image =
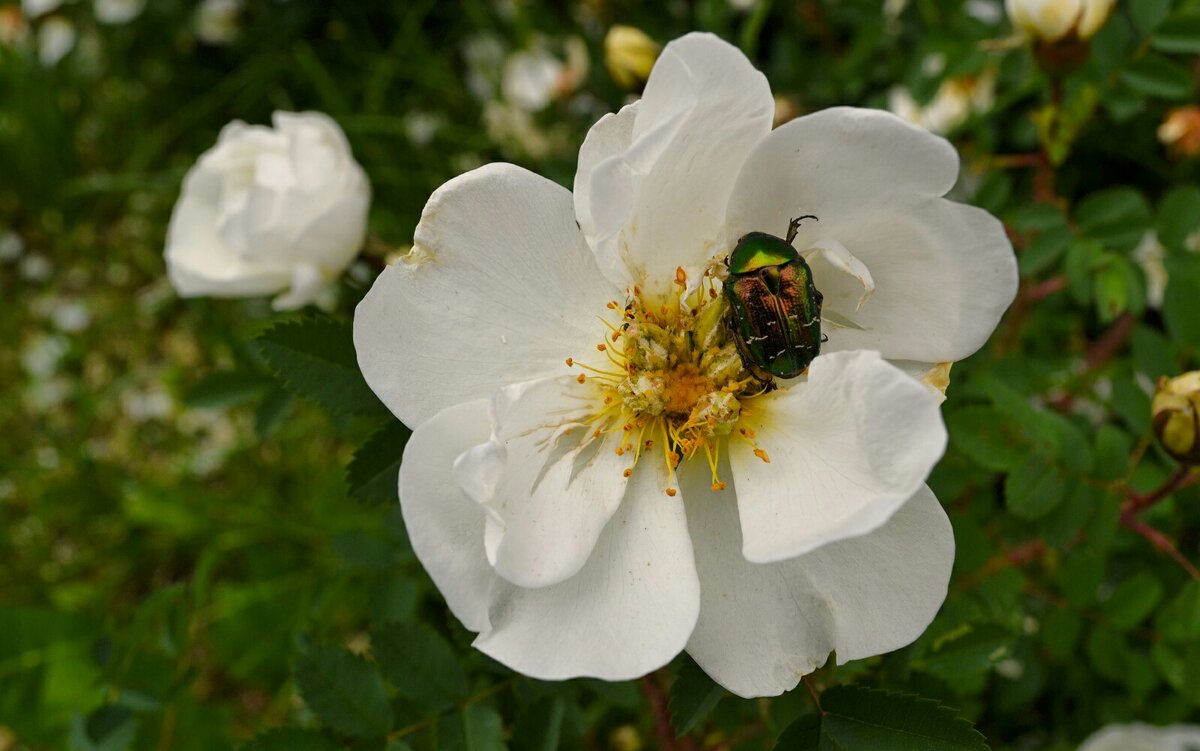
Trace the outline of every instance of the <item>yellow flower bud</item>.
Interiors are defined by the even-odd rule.
[[[610,748],[614,751],[640,751],[644,746],[638,729],[634,725],[627,724],[618,727],[611,732],[609,739]]]
[[[1183,157],[1195,156],[1200,153],[1200,107],[1190,105],[1172,109],[1157,130],[1158,140],[1168,147],[1174,154]]]
[[[661,50],[661,46],[639,29],[629,26],[615,25],[609,29],[604,41],[605,64],[615,82],[621,87],[631,90],[639,89],[644,85]]]
[[[1183,464],[1200,464],[1200,371],[1194,371],[1174,378],[1160,378],[1152,403],[1152,424],[1157,438],[1167,453]]]
[[[1049,43],[1079,41],[1087,40],[1096,33],[1111,13],[1115,0],[1006,0],[1006,8],[1011,21],[1019,31],[1036,40]]]

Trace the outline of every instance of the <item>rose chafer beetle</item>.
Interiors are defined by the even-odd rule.
[[[790,220],[786,239],[763,232],[750,232],[740,238],[726,262],[729,274],[723,286],[723,293],[729,305],[727,324],[745,364],[759,378],[768,381],[773,377],[790,378],[800,375],[819,353],[821,342],[821,308],[823,296],[814,286],[812,270],[792,245],[801,221],[818,217],[807,215]]]

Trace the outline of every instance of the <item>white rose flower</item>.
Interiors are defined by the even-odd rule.
[[[171,282],[181,296],[239,297],[283,293],[273,301],[277,309],[298,308],[312,301],[356,256],[364,241],[371,188],[363,170],[354,159],[345,136],[336,123],[325,114],[275,112],[272,127],[256,126],[234,121],[223,129],[215,147],[204,153],[188,173],[170,221],[165,255]]]
[[[1006,8],[1011,21],[1018,30],[1034,38],[1047,42],[1055,42],[1064,39],[1073,33],[1076,38],[1085,40],[1093,36],[1107,18],[1115,4],[1115,0],[1006,0]]]
[[[1178,725],[1159,727],[1138,723],[1125,725],[1109,725],[1099,730],[1091,736],[1079,747],[1079,751],[1200,751],[1200,726]]]
[[[1016,260],[1000,223],[984,211],[941,198],[958,178],[958,155],[946,141],[884,112],[839,107],[799,118],[771,131],[774,104],[767,82],[735,48],[708,34],[691,34],[666,46],[639,101],[601,119],[583,142],[573,194],[546,179],[512,165],[488,164],[437,189],[424,210],[410,255],[383,272],[355,313],[354,339],[367,383],[413,432],[399,475],[401,505],[414,549],[462,624],[479,634],[474,646],[514,669],[545,680],[587,675],[618,681],[651,672],[685,650],[718,682],[740,696],[779,695],[835,651],[842,662],[897,649],[921,635],[944,599],[954,554],[948,517],[923,482],[946,445],[937,394],[888,360],[918,371],[972,354],[985,341],[1017,290]],[[794,239],[824,297],[825,344],[805,375],[793,380],[762,379],[750,372],[725,327],[724,259],[737,239],[754,230],[783,235],[792,218],[806,214]],[[796,263],[779,274],[792,285]]]

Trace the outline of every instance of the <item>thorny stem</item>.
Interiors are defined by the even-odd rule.
[[[1123,502],[1120,519],[1121,525],[1141,536],[1157,549],[1165,553],[1175,561],[1195,580],[1200,581],[1200,570],[1180,552],[1175,543],[1164,533],[1141,520],[1137,515],[1156,504],[1172,493],[1200,482],[1200,473],[1194,472],[1189,467],[1181,466],[1158,488],[1146,494],[1130,493]]]
[[[821,706],[819,695],[812,683],[808,675],[802,677],[802,682],[808,691],[819,714],[824,715],[824,712]]]
[[[696,751],[695,743],[689,737],[676,738],[675,730],[671,723],[665,691],[656,678],[656,674],[650,674],[643,677],[642,682],[642,688],[651,706],[656,725],[656,733],[663,751]]]
[[[1156,504],[1175,492],[1200,483],[1200,472],[1187,467],[1180,467],[1157,488],[1144,494],[1127,491],[1121,507],[1120,521],[1121,525],[1150,542],[1155,548],[1171,557],[1194,579],[1200,581],[1200,570],[1183,555],[1173,541],[1164,533],[1141,520],[1137,515]],[[1006,567],[1023,566],[1036,560],[1046,549],[1045,541],[1039,539],[1031,539],[991,558],[964,579],[958,588],[967,589]]]

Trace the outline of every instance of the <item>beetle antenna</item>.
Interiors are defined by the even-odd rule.
[[[790,220],[787,235],[785,239],[790,246],[796,235],[801,222],[806,219],[813,219],[815,222],[820,220],[814,215],[804,215]]]

